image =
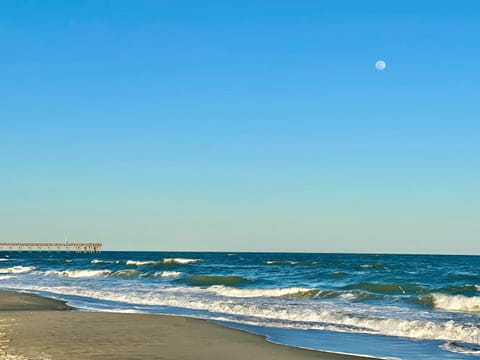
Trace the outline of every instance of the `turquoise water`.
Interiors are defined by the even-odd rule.
[[[73,306],[87,310],[176,314],[202,318],[267,336],[271,341],[314,349],[402,359],[479,359],[480,352],[480,257],[469,256],[263,253],[107,252],[96,254],[54,253],[5,253],[0,253],[0,287],[4,289],[24,290],[65,300]]]

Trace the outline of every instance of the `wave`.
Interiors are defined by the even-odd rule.
[[[0,268],[0,274],[13,273],[24,273],[29,272],[35,269],[37,267],[33,266],[12,266],[14,267],[4,268]]]
[[[0,257],[0,262],[8,261],[11,259],[1,258]]]
[[[127,260],[126,263],[127,266],[138,266],[153,265],[162,263],[162,261],[147,260],[143,261]]]
[[[343,289],[350,290],[360,290],[369,292],[373,293],[388,294],[396,294],[419,293],[426,293],[427,289],[415,284],[390,284],[368,283],[358,283],[345,286]]]
[[[155,272],[153,275],[153,277],[160,277],[165,278],[174,277],[178,277],[182,275],[182,272],[172,271],[161,271],[159,272]]]
[[[241,289],[223,286],[222,284],[218,286],[212,286],[208,288],[209,291],[219,295],[230,297],[244,298],[265,297],[312,297],[316,295],[320,291],[313,289],[298,287],[283,288],[269,289]]]
[[[157,265],[164,265],[181,264],[179,265],[193,263],[200,261],[200,259],[182,258],[165,258],[161,260],[127,260],[126,263],[127,266],[136,266]]]
[[[200,261],[200,259],[184,258],[164,258],[163,261],[164,264],[184,264],[195,263]]]
[[[199,275],[195,275],[182,279],[181,281],[190,285],[197,286],[222,285],[229,285],[231,286],[245,284],[252,281],[239,276],[217,276]]]
[[[347,300],[360,300],[379,299],[378,295],[361,292],[347,292],[332,290],[323,290],[299,287],[277,288],[236,288],[228,286],[219,285],[215,285],[208,288],[207,290],[221,296],[240,298],[248,298],[269,297],[276,298],[321,299],[325,299],[341,297]]]
[[[110,275],[113,272],[110,270],[63,270],[65,271],[50,270],[45,273],[45,275],[53,275],[61,277],[74,278],[86,278],[101,277]]]
[[[476,285],[472,285],[467,284],[463,285],[452,285],[446,286],[440,289],[441,291],[450,293],[454,295],[463,294],[470,294],[478,292],[480,290],[480,286]]]
[[[128,269],[124,269],[126,270],[121,270],[111,273],[107,273],[104,275],[115,277],[126,279],[138,278],[140,275],[140,273],[136,270]]]
[[[449,295],[437,293],[431,295],[431,301],[434,308],[441,310],[456,312],[473,312],[475,313],[480,312],[480,297],[476,296],[472,297],[469,297],[461,295]],[[428,302],[428,297],[426,299]]]
[[[46,275],[52,275],[60,277],[71,278],[91,278],[108,277],[112,277],[124,279],[132,279],[140,277],[142,274],[136,270],[130,269],[119,270],[114,272],[114,271],[106,269],[102,270],[87,270],[64,270],[63,271],[51,270],[44,273]]]

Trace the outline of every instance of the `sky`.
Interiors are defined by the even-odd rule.
[[[70,241],[101,241],[105,250],[160,250],[440,253],[480,254],[480,46],[480,3],[476,1],[361,1],[330,0],[156,1],[134,0],[57,1],[0,1],[0,241],[62,241],[66,232]],[[381,59],[387,63],[386,71],[376,71],[375,62]]]

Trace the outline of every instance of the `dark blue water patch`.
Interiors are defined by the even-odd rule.
[[[197,275],[193,275],[188,277],[177,280],[177,282],[183,283],[194,286],[202,286],[223,285],[235,287],[239,286],[253,283],[255,281],[248,279],[244,278],[240,276],[234,276],[232,275],[228,276]]]
[[[366,291],[371,293],[384,294],[424,294],[429,292],[429,290],[421,286],[416,284],[402,283],[377,283],[361,282],[348,285],[343,288],[346,290],[359,290]]]

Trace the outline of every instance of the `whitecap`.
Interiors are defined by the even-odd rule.
[[[178,277],[182,275],[182,272],[172,271],[158,271],[160,272],[156,272],[152,275],[155,277],[169,278],[170,277]]]
[[[126,263],[127,266],[139,266],[150,265],[154,265],[160,263],[159,261],[149,260],[143,261],[127,260]]]
[[[265,297],[285,297],[291,295],[299,295],[318,291],[316,290],[307,288],[297,287],[282,288],[264,289],[243,289],[231,287],[220,285],[209,286],[208,291],[212,292],[218,295],[232,297],[244,298]]]
[[[184,258],[164,258],[163,261],[163,263],[168,264],[184,264],[195,263],[199,261],[200,261],[200,259]]]
[[[469,297],[461,295],[449,295],[437,293],[438,294],[432,294],[433,303],[435,308],[437,309],[456,312],[480,312],[480,297],[477,296],[473,297]]]
[[[12,266],[14,267],[4,268],[0,268],[0,274],[13,273],[24,273],[29,272],[35,269],[35,267],[33,266]]]
[[[0,280],[5,280],[13,278],[17,278],[17,276],[7,275],[1,275],[0,278]]]
[[[109,262],[104,260],[98,259],[94,259],[89,262],[92,264],[96,264],[107,263]]]
[[[53,275],[61,277],[74,278],[90,278],[106,276],[110,275],[113,272],[110,270],[66,270],[62,271],[50,270],[45,273],[45,275]]]

